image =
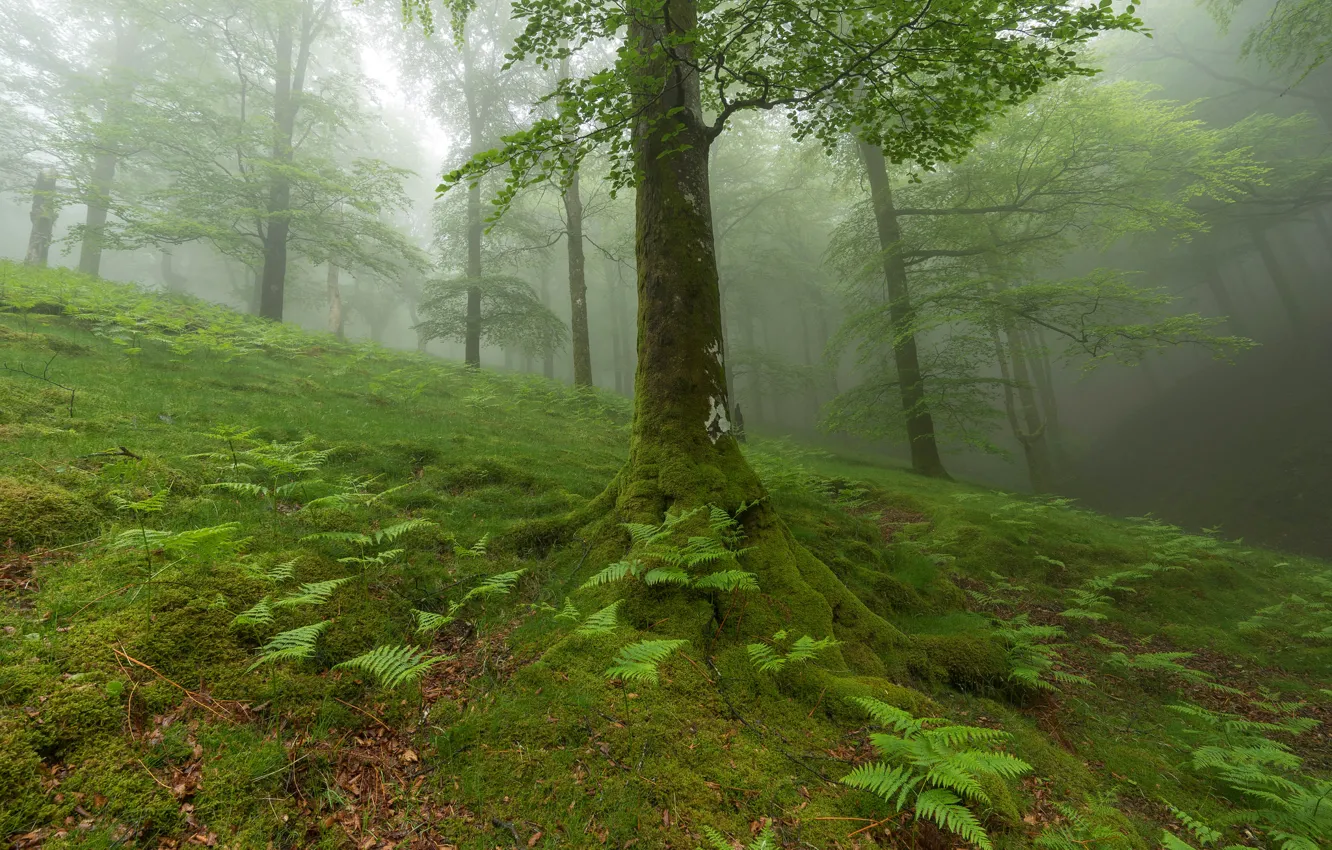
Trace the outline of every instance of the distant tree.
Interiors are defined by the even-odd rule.
[[[517,277],[496,275],[478,278],[466,277],[428,283],[425,289],[425,296],[418,307],[424,318],[416,327],[424,340],[445,339],[463,342],[475,331],[482,343],[509,349],[517,349],[530,356],[541,356],[563,349],[569,340],[565,324],[545,306],[529,284]],[[474,293],[479,293],[479,307],[474,320],[472,308]]]

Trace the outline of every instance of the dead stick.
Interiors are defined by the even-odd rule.
[[[363,709],[351,703],[334,696],[333,698],[340,703],[362,714],[375,722],[388,731],[392,732],[394,729],[374,715]]]
[[[112,647],[112,651],[134,664],[150,671],[161,679],[183,691],[191,700],[220,718],[226,719],[226,715],[215,708],[202,701],[194,692],[167,677],[151,666],[130,656],[119,647]]]

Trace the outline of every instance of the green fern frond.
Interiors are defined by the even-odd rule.
[[[509,594],[517,581],[524,574],[525,569],[516,570],[492,575],[484,578],[481,582],[466,593],[459,602],[460,606],[474,599]]]
[[[417,633],[424,634],[432,634],[456,619],[456,613],[460,606],[456,603],[452,603],[447,614],[442,614],[416,609],[412,609],[417,623]]]
[[[555,616],[555,620],[562,620],[572,622],[576,622],[582,618],[581,613],[568,597],[566,597],[563,608]]]
[[[292,594],[274,603],[274,607],[284,607],[300,605],[320,605],[326,603],[335,591],[342,585],[352,580],[350,576],[341,578],[303,584]]]
[[[588,616],[586,620],[574,631],[577,635],[593,635],[609,633],[617,627],[617,610],[622,602],[617,600],[604,608]]]
[[[330,619],[279,633],[271,638],[261,649],[260,655],[246,671],[251,671],[262,665],[282,661],[307,659],[313,656],[318,638],[331,623]]]
[[[658,668],[661,662],[688,642],[680,639],[670,640],[645,640],[623,647],[617,655],[612,664],[603,674],[608,679],[618,678],[624,681],[647,681],[655,683],[659,678]]]
[[[110,544],[113,550],[128,550],[157,549],[162,548],[172,536],[172,532],[149,529],[145,530],[137,529],[128,529],[117,534]]]
[[[430,656],[420,648],[408,645],[389,646],[385,645],[335,665],[333,669],[351,669],[369,675],[385,688],[392,689],[404,683],[420,679],[433,665],[448,658],[447,656]]]
[[[268,598],[264,597],[248,609],[235,616],[229,625],[233,627],[243,625],[269,625],[273,620],[272,609]]]
[[[426,528],[436,527],[436,522],[424,519],[410,519],[371,533],[375,544],[392,543],[411,532]]]
[[[324,542],[352,543],[363,546],[373,545],[373,537],[357,532],[319,532],[301,537],[299,543]]]
[[[905,766],[892,767],[881,762],[873,762],[858,766],[840,780],[843,784],[875,794],[894,806],[895,812],[904,809],[906,798],[925,778]]]
[[[751,572],[736,570],[725,570],[707,574],[694,580],[693,585],[696,589],[709,589],[724,592],[738,591],[757,592],[759,588],[757,577]]]
[[[580,589],[591,588],[621,580],[627,577],[637,577],[643,569],[644,565],[640,560],[622,560],[609,565],[584,582]]]
[[[268,488],[249,482],[220,482],[212,484],[205,485],[200,489],[207,490],[217,490],[239,496],[248,496],[254,498],[266,498],[269,494]]]
[[[744,850],[777,850],[776,837],[771,827],[766,827],[758,833],[752,842],[745,846]],[[735,850],[735,845],[722,834],[713,828],[704,826],[701,831],[711,844],[714,850]]]
[[[168,490],[163,490],[154,493],[143,500],[133,500],[114,493],[109,495],[110,500],[116,505],[117,510],[139,514],[158,513],[164,509],[168,495]]]
[[[961,802],[956,795],[947,790],[939,788],[933,788],[917,794],[914,812],[917,817],[931,821],[944,830],[952,833],[984,850],[994,850],[988,835],[972,811]]]
[[[691,582],[690,576],[682,570],[674,567],[658,567],[647,571],[642,577],[643,582],[648,585],[669,584],[688,588]]]
[[[787,662],[787,658],[777,654],[770,645],[759,643],[746,645],[746,651],[752,665],[760,672],[769,672],[781,669]]]

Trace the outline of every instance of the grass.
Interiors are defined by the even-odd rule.
[[[930,480],[783,441],[759,440],[747,448],[791,532],[868,605],[908,635],[899,681],[845,679],[816,660],[769,676],[752,669],[734,623],[665,660],[657,684],[609,682],[602,673],[621,646],[713,617],[709,606],[672,590],[649,590],[658,619],[634,616],[609,635],[580,636],[556,615],[568,597],[587,615],[615,596],[577,588],[604,564],[602,548],[577,539],[547,550],[532,529],[586,505],[617,471],[627,446],[629,404],[620,398],[351,343],[71,274],[0,266],[0,468],[0,658],[0,832],[17,846],[312,847],[702,846],[704,826],[747,839],[769,822],[788,847],[942,846],[928,827],[910,826],[884,802],[836,781],[869,754],[864,716],[845,700],[854,691],[913,711],[1011,732],[1009,750],[1035,767],[1031,777],[994,786],[983,819],[998,848],[1025,848],[1064,821],[1054,802],[1068,802],[1117,836],[1093,847],[1155,848],[1163,828],[1181,828],[1166,802],[1239,836],[1246,819],[1236,795],[1186,765],[1196,734],[1166,705],[1184,700],[1259,716],[1262,694],[1305,703],[1292,712],[1328,719],[1329,644],[1279,627],[1243,632],[1237,625],[1292,594],[1320,600],[1328,565],[1192,535],[1150,522],[1109,519],[1066,504]],[[1035,692],[1014,683],[1000,621],[1021,614],[1066,629],[1060,665],[1096,683]],[[378,646],[405,644],[441,658],[420,678],[391,691],[338,664]],[[1107,640],[1134,654],[1175,650],[1239,694],[1113,666]],[[1085,581],[1152,563],[1163,567],[1111,594],[1102,621],[1060,617]],[[423,638],[412,610],[443,613],[486,576],[522,569],[512,592],[470,600],[457,621]],[[277,632],[330,619],[305,659],[252,666],[262,646]],[[272,605],[270,623],[236,624],[240,612],[294,595],[299,585],[342,578],[323,604]],[[1291,739],[1309,782],[1332,768],[1325,729]],[[390,544],[304,539],[319,533],[372,533],[410,519],[424,521]],[[1002,582],[1023,587],[1005,604],[984,606],[966,591],[997,596]],[[212,487],[220,481],[280,489],[275,498]],[[161,511],[125,509],[163,493]],[[165,535],[214,528],[210,541]],[[312,500],[339,492],[342,504],[312,508]],[[253,449],[275,444],[287,467]],[[380,563],[346,562],[396,549]]]

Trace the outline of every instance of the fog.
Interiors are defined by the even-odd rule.
[[[1218,9],[1172,0],[1139,10],[1153,34],[1104,34],[1084,47],[1101,74],[1061,80],[993,117],[965,156],[928,166],[879,154],[854,140],[795,139],[781,110],[738,113],[710,148],[711,207],[722,298],[731,417],[750,439],[784,436],[1005,489],[1059,494],[1123,516],[1144,514],[1296,551],[1332,556],[1332,66],[1307,57],[1318,44],[1272,45],[1267,0]],[[581,150],[576,168],[528,171],[517,186],[507,165],[439,193],[442,177],[562,108],[551,86],[589,72],[586,52],[559,63],[505,62],[521,29],[503,2],[481,0],[464,31],[404,29],[400,2],[332,0],[0,0],[0,256],[55,265],[487,369],[528,372],[632,395],[637,337],[634,189],[613,190],[616,158]]]

